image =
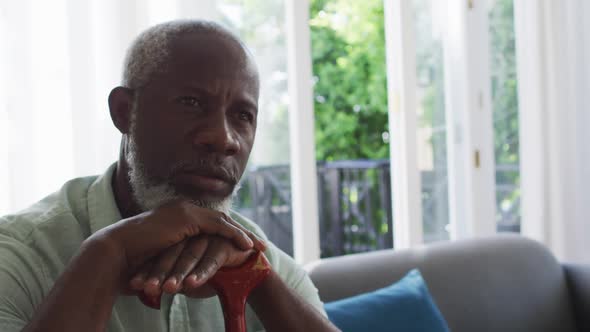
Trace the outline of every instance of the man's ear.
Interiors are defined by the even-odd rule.
[[[131,124],[131,114],[133,107],[134,98],[133,94],[133,90],[125,87],[116,87],[109,93],[108,101],[111,118],[116,128],[123,134],[129,133]]]

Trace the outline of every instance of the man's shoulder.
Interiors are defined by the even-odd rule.
[[[28,207],[18,212],[0,217],[0,234],[5,238],[12,238],[17,241],[27,245],[32,243],[39,234],[44,234],[54,236],[58,238],[68,235],[69,228],[76,227],[74,231],[79,232],[87,229],[88,212],[87,211],[87,195],[88,189],[97,176],[89,176],[91,177],[76,178],[65,183],[62,188]]]
[[[301,265],[296,262],[293,258],[270,241],[259,226],[251,220],[235,212],[231,214],[233,219],[264,239],[267,243],[267,249],[264,253],[276,274],[280,277],[287,286],[312,305],[326,317],[326,314],[323,308],[323,304],[319,297],[317,288],[314,285],[306,272]]]
[[[48,294],[54,281],[62,272],[81,242],[83,231],[78,220],[83,210],[80,206],[85,199],[86,193],[93,177],[70,180],[60,189],[25,209],[10,215],[0,216],[0,310],[5,314],[14,312],[23,321],[29,320],[35,309]]]

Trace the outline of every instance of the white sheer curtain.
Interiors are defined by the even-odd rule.
[[[590,2],[583,0],[556,1],[550,0],[515,0],[515,20],[519,91],[521,167],[522,181],[522,233],[547,244],[559,258],[567,261],[590,262],[590,108],[590,20]]]
[[[203,18],[221,21],[238,31],[245,18],[256,17],[267,14],[249,15],[241,1],[149,0],[50,0],[0,0],[0,215],[14,212],[27,206],[59,188],[66,181],[75,177],[101,173],[117,158],[120,136],[111,122],[107,105],[108,92],[119,83],[122,62],[126,48],[134,37],[142,30],[154,24],[176,18]],[[284,16],[281,0],[264,2],[266,11],[276,15],[255,26],[263,30],[264,34],[252,30],[250,37],[243,36],[253,49],[263,77],[261,107],[286,110],[286,55],[276,41],[283,33],[282,20]],[[281,156],[270,156],[266,153],[267,162],[289,161]],[[265,134],[264,126],[273,127],[264,120],[259,122],[259,137]],[[273,94],[273,100],[265,99],[264,92]],[[270,118],[278,116],[270,111],[265,114]],[[278,151],[285,150],[288,157],[288,149],[273,147]]]
[[[11,212],[26,206],[60,187],[64,182],[73,177],[101,173],[117,156],[119,135],[111,123],[106,102],[109,90],[118,84],[125,47],[140,29],[160,19],[163,11],[153,10],[149,3],[142,8],[131,1],[77,1],[54,0],[50,1],[3,1],[0,10],[2,56],[1,63],[0,125],[3,137],[0,146],[2,152],[0,198],[0,214]]]

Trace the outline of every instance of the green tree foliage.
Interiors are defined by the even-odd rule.
[[[314,88],[316,125],[316,158],[321,161],[344,159],[371,159],[388,158],[389,148],[383,133],[388,133],[385,54],[384,21],[382,0],[353,1],[345,0],[312,0],[310,15],[312,47],[313,71],[316,81]],[[499,209],[498,220],[510,218],[509,223],[519,222],[512,217],[518,217],[519,188],[518,153],[518,110],[513,7],[513,0],[495,0],[490,12],[490,33],[491,71],[494,126],[494,145],[497,168],[496,177]],[[417,46],[416,53],[419,99],[419,126],[433,128],[430,142],[434,164],[432,177],[441,183],[430,184],[434,188],[432,195],[425,198],[446,205],[446,131],[444,103],[443,55],[440,41],[432,38],[431,16],[429,11],[433,0],[413,0],[415,12]],[[440,210],[437,214],[444,224],[445,210]],[[425,182],[433,182],[424,177]]]
[[[382,0],[351,1],[347,0],[312,0],[310,14],[313,70],[315,82],[314,88],[316,151],[317,160],[324,161],[347,159],[380,159],[389,157],[386,77],[384,24]]]

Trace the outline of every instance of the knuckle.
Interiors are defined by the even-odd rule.
[[[230,224],[223,216],[219,215],[215,218],[216,222],[217,222],[224,225],[228,225]]]
[[[199,268],[194,271],[194,274],[198,277],[196,278],[201,279],[208,274],[206,272],[207,270],[203,268]]]
[[[209,266],[209,270],[211,271],[215,270],[219,268],[219,264],[217,260],[212,258],[211,260],[211,264]]]
[[[215,268],[219,267],[219,264],[217,260],[216,259],[212,259],[212,261],[210,267],[211,268]]]
[[[209,274],[213,272],[217,269],[219,268],[219,264],[215,258],[206,256],[204,259],[204,265],[201,269],[201,272],[204,274]]]

